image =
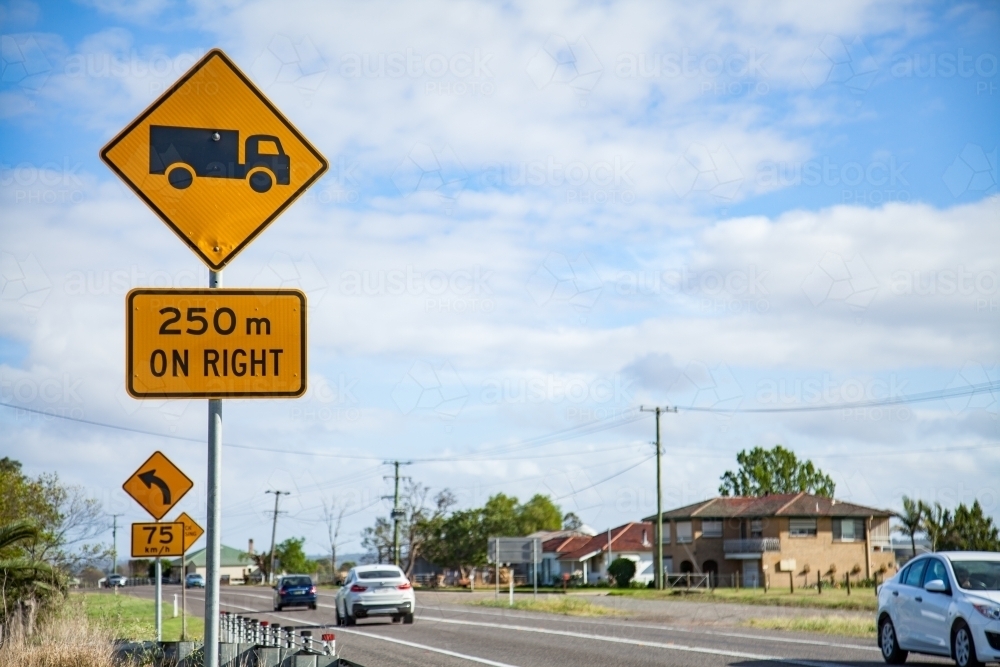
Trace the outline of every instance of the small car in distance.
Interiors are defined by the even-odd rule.
[[[886,663],[903,664],[910,652],[939,656],[953,659],[959,667],[978,667],[987,662],[1000,662],[1000,552],[939,552],[915,557],[891,579],[879,587],[876,620],[878,646]]]
[[[109,575],[105,581],[105,586],[108,588],[122,587],[126,585],[127,579],[125,576],[118,574]]]
[[[317,607],[317,594],[316,587],[308,575],[295,574],[280,576],[274,588],[274,611],[282,611],[284,607],[296,606],[306,606],[314,611]]]
[[[195,573],[189,573],[185,579],[185,588],[205,588],[205,580],[203,575]]]
[[[400,568],[392,565],[364,565],[351,568],[343,585],[338,591],[335,602],[336,624],[351,626],[355,625],[358,619],[379,616],[390,616],[393,623],[402,622],[408,624],[413,624],[415,608],[415,595],[411,584]]]

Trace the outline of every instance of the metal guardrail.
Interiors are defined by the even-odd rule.
[[[752,538],[748,539],[725,539],[723,545],[724,552],[728,554],[737,553],[752,553],[775,552],[780,551],[780,538]]]

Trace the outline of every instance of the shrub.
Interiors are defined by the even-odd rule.
[[[631,580],[634,578],[636,569],[635,562],[626,558],[618,557],[608,566],[608,572],[614,579],[617,587],[622,588],[630,588]]]

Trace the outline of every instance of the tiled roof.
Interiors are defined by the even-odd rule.
[[[642,522],[632,522],[625,525],[610,529],[610,539],[612,552],[647,552],[652,550],[654,534],[654,528],[652,523]],[[585,542],[575,545],[574,549],[563,551],[559,558],[561,560],[577,561],[596,553],[606,552],[608,547],[608,531],[589,538]],[[644,531],[646,540],[642,541]]]
[[[585,536],[574,535],[566,537],[558,537],[542,542],[542,553],[554,553],[561,554],[578,548],[592,539],[591,537]]]
[[[697,503],[663,512],[663,519],[767,517],[777,516],[834,517],[845,517],[892,516],[892,512],[805,493],[795,494],[774,494],[757,497],[717,497]],[[648,521],[655,521],[656,515],[644,519]]]

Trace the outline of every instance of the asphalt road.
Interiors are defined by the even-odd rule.
[[[664,623],[653,616],[630,618],[581,618],[489,608],[470,607],[454,603],[454,597],[435,593],[418,593],[416,622],[412,625],[393,624],[387,619],[361,620],[354,628],[334,628],[339,654],[366,667],[398,667],[412,665],[468,666],[478,664],[508,667],[580,667],[592,665],[707,667],[764,667],[793,664],[805,667],[880,666],[884,664],[872,640],[769,631],[707,623],[702,620]],[[334,625],[334,592],[320,591],[318,610],[295,609],[274,613],[269,589],[235,587],[222,589],[222,609],[263,620],[304,629]],[[204,592],[198,588],[187,591],[191,614],[202,615]],[[152,599],[153,587],[124,588],[124,593]],[[907,664],[952,664],[948,661],[913,655]],[[170,603],[180,587],[164,586],[163,600]]]

